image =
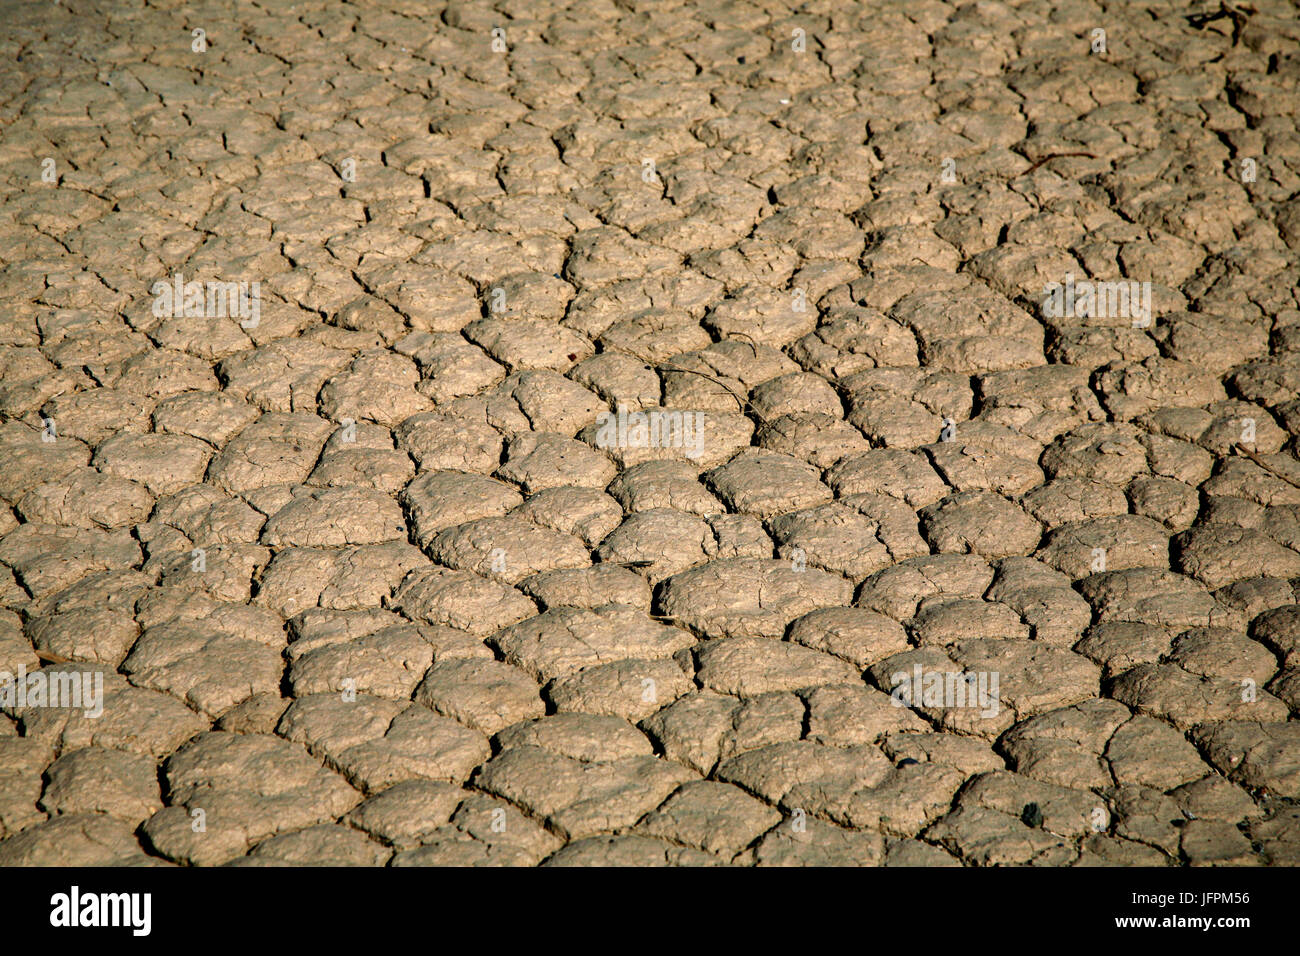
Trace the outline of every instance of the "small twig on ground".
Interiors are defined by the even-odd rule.
[[[1097,157],[1094,153],[1083,151],[1069,151],[1050,154],[1039,159],[1032,164],[1029,168],[1019,175],[1027,175],[1046,163],[1057,158],[1068,157],[1084,157],[1096,159]]]
[[[1258,12],[1255,8],[1247,6],[1233,7],[1221,2],[1218,12],[1188,15],[1185,18],[1192,27],[1199,30],[1203,30],[1212,22],[1226,18],[1231,18],[1233,24],[1232,43],[1234,47],[1238,45],[1241,34],[1249,18]]]
[[[1300,482],[1275,468],[1255,452],[1238,443],[1233,449],[1247,457],[1260,467],[1282,480],[1300,489]]]
[[[728,384],[711,375],[694,370],[672,365],[662,364],[656,367],[661,370],[693,374],[708,379],[723,388],[737,403],[743,414],[749,403],[735,393]]]
[[[758,344],[753,338],[746,333],[738,331],[734,331],[731,335],[739,336],[745,340],[753,352],[755,359],[759,358]]]

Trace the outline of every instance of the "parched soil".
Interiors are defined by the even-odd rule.
[[[1300,865],[1300,21],[1291,2],[654,1],[0,2],[0,678],[0,865]]]

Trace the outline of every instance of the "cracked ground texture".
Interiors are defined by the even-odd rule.
[[[1300,133],[1300,19],[1291,3],[1257,0],[1246,8],[1154,2],[555,2],[3,3],[0,93],[0,671],[103,674],[102,711],[9,702],[0,718],[0,865],[1300,864]],[[1152,322],[1050,312],[1043,287],[1069,279],[1150,282]],[[923,699],[894,707],[894,675],[916,668],[999,677],[992,708]],[[601,440],[601,422],[617,408],[690,411],[697,447]],[[158,305],[177,273],[187,282],[259,282],[257,320]]]

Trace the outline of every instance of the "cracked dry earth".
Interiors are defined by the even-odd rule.
[[[1300,31],[1294,6],[1272,0],[1198,20],[1179,2],[579,2],[18,3],[5,0],[0,81],[0,416],[0,671],[103,673],[102,711],[11,703],[0,717],[0,864],[621,864],[1300,864],[1300,133]],[[1151,282],[1153,321],[1045,314],[1043,288],[1068,277]],[[598,416],[619,406],[699,411],[699,449],[601,442]],[[995,706],[892,705],[893,674],[997,674]],[[162,309],[156,286],[183,281],[261,283],[258,320]]]

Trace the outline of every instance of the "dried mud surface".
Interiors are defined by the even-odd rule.
[[[102,711],[11,700],[0,712],[0,865],[1295,865],[1300,863],[1300,135],[1300,25],[1293,4],[1256,0],[1250,8],[1139,2],[578,2],[3,3],[0,69],[0,672],[102,676]],[[1149,283],[1151,320],[1046,307],[1046,285],[1088,281]],[[898,707],[895,674],[982,679],[984,707],[922,696]],[[183,283],[248,283],[257,315],[162,300],[178,274]],[[679,412],[657,441],[640,441],[638,410]]]

